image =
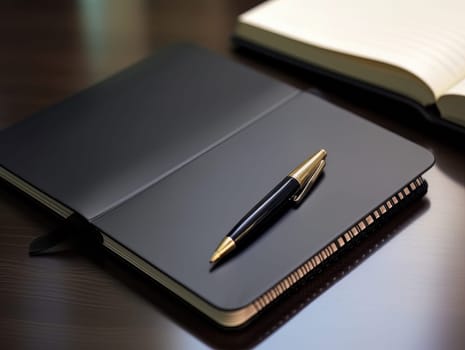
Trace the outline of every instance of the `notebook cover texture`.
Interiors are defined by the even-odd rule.
[[[180,45],[161,50],[151,57],[88,89],[1,132],[0,143],[0,158],[2,166],[90,220],[102,214],[165,176],[253,121],[278,104],[296,94],[297,90],[205,50],[189,45]]]

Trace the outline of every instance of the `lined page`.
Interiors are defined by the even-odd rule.
[[[408,71],[419,78],[431,88],[436,99],[447,90],[465,77],[465,1],[461,0],[350,0],[273,0],[265,3],[246,13],[240,17],[240,21],[311,45],[393,65]]]

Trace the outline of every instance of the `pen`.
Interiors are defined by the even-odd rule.
[[[210,259],[210,263],[215,263],[235,249],[245,237],[257,233],[256,228],[258,227],[276,214],[290,201],[297,204],[301,202],[321,173],[325,165],[326,151],[322,149],[307,159],[294,169],[259,202],[240,220],[224,238],[217,247]]]

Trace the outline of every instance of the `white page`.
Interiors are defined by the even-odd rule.
[[[430,86],[436,99],[444,92],[465,77],[465,0],[350,0],[274,0],[263,4],[241,16],[240,21],[271,31],[308,44],[393,65],[409,71]]]

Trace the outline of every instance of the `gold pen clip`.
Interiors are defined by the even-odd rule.
[[[320,175],[326,164],[325,160],[327,152],[323,149],[318,152],[302,163],[296,168],[288,175],[298,181],[302,188],[295,194],[290,199],[296,204],[300,204],[301,202],[309,192],[317,180]]]

